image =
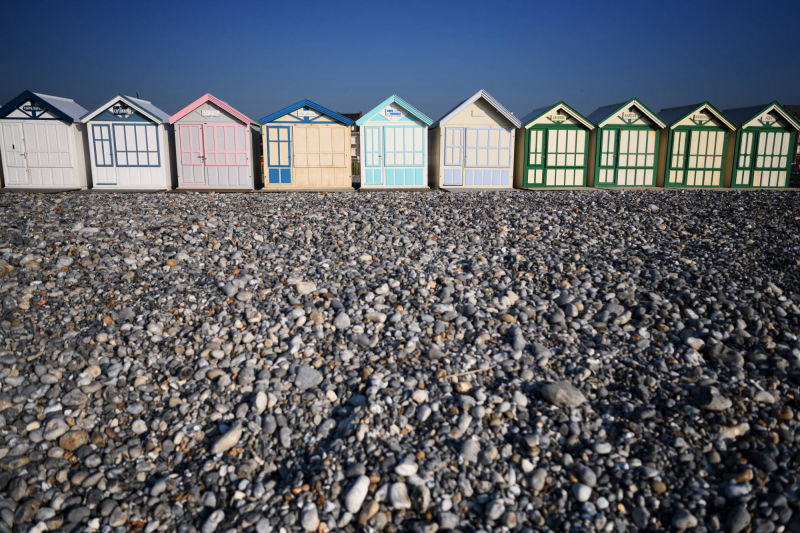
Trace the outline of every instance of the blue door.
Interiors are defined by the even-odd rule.
[[[291,136],[290,127],[286,126],[267,126],[267,154],[268,184],[291,184]]]
[[[368,126],[364,128],[364,142],[365,152],[364,157],[365,169],[364,173],[365,177],[365,185],[369,186],[376,185],[383,185],[383,158],[381,136],[381,132],[382,128],[378,126]]]

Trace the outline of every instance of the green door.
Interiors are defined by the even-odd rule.
[[[585,181],[588,145],[588,133],[585,129],[575,126],[553,126],[541,128],[533,127],[526,131],[526,159],[524,168],[523,183],[524,187],[580,187],[585,186]]]
[[[722,186],[724,173],[725,155],[727,148],[727,132],[717,128],[681,128],[671,132],[670,152],[667,164],[668,168],[665,185],[675,187],[717,187]]]

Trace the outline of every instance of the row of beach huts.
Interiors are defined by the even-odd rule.
[[[535,110],[520,120],[483,89],[460,103],[436,122],[397,95],[389,97],[354,122],[360,130],[361,188],[472,188],[667,187],[787,187],[800,122],[779,103],[720,111],[708,102],[653,112],[638,99],[599,108],[586,117],[563,102]],[[352,119],[305,99],[255,121],[208,93],[171,116],[148,101],[119,94],[90,113],[73,100],[26,91],[0,109],[0,153],[5,188],[63,190],[84,188],[122,190],[208,189],[219,190],[317,190],[352,188],[351,145]]]

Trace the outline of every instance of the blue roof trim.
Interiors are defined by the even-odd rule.
[[[46,106],[56,115],[68,123],[72,123],[78,120],[86,111],[84,108],[71,99],[41,94],[26,90],[0,108],[0,117],[4,118],[21,104],[28,100],[34,100]]]
[[[351,126],[355,121],[344,116],[314,102],[308,99],[304,99],[272,113],[260,119],[258,124],[264,124],[272,121],[284,115],[292,112],[303,107],[307,107],[315,110],[345,125]]]
[[[419,120],[425,123],[427,126],[431,126],[433,120],[397,95],[393,95],[388,98],[358,119],[355,123],[360,126],[368,120],[372,118],[375,114],[379,113],[381,109],[390,104],[395,103]]]

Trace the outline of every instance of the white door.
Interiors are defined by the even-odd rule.
[[[7,185],[25,185],[29,183],[29,177],[26,169],[22,131],[22,126],[18,123],[6,123],[2,123],[3,155],[5,159],[7,173],[5,179]]]
[[[456,128],[446,127],[444,130],[444,175],[443,186],[460,186],[463,184],[462,179],[462,171],[464,156],[463,143],[464,145],[464,128]]]
[[[30,185],[37,186],[54,186],[75,185],[71,158],[69,136],[71,132],[69,126],[59,121],[26,121],[23,126],[23,135],[25,147],[25,156],[30,174]]]
[[[181,181],[180,186],[206,185],[204,158],[205,160],[204,148],[202,138],[202,127],[198,124],[180,124],[178,127],[178,139],[182,173],[180,177]]]

